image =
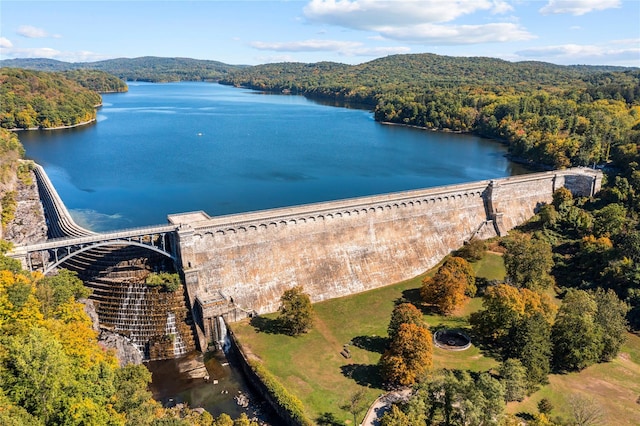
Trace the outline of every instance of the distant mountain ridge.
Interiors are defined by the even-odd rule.
[[[140,81],[159,82],[182,81],[216,81],[231,71],[243,68],[243,66],[225,64],[218,61],[202,60],[187,58],[169,58],[148,56],[135,58],[121,58],[92,62],[65,62],[52,59],[40,58],[25,58],[0,60],[0,67],[20,68],[41,71],[66,71],[84,69],[105,71],[126,81]]]
[[[120,58],[91,62],[68,62],[44,58],[24,58],[0,60],[0,67],[20,68],[41,71],[66,71],[84,69],[105,71],[127,81],[167,82],[172,81],[218,81],[238,72],[253,70],[275,71],[299,75],[301,69],[307,68],[322,72],[341,72],[347,74],[352,73],[359,76],[375,74],[388,68],[402,67],[405,71],[411,70],[415,77],[424,78],[425,75],[435,75],[455,81],[462,77],[483,79],[487,72],[476,75],[469,74],[471,68],[476,67],[495,75],[505,70],[526,69],[534,73],[541,71],[545,73],[561,71],[574,76],[602,72],[618,72],[636,69],[631,67],[577,65],[565,66],[542,62],[510,62],[495,58],[479,57],[455,57],[424,53],[414,54],[393,55],[372,60],[361,64],[353,65],[332,62],[263,64],[254,66],[228,64],[218,61],[176,57],[161,57],[149,56],[133,58]],[[239,81],[234,78],[227,81]]]

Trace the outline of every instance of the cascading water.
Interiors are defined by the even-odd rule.
[[[182,338],[176,326],[175,315],[173,312],[168,312],[165,330],[165,334],[171,338],[173,342],[173,351],[175,358],[186,354],[187,352],[186,347]]]
[[[126,295],[122,302],[120,309],[118,309],[117,318],[115,322],[115,332],[129,336],[131,340],[141,353],[145,353],[144,343],[134,331],[141,323],[141,319],[144,318],[143,306],[146,290],[146,286],[136,283],[128,283]]]
[[[223,316],[218,316],[217,319],[218,324],[217,327],[218,334],[217,337],[217,342],[218,348],[222,350],[226,354],[229,348],[230,344],[226,324]]]

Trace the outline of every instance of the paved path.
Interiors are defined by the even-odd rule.
[[[411,389],[405,389],[403,390],[390,392],[377,398],[369,408],[363,421],[361,426],[380,426],[380,420],[386,411],[388,411],[393,403],[401,400],[405,400],[411,395]]]

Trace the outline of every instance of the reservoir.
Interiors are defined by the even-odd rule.
[[[400,126],[385,125],[374,121],[372,111],[324,105],[300,96],[269,94],[211,83],[189,82],[159,84],[130,82],[128,93],[104,94],[97,123],[74,129],[18,133],[29,157],[44,167],[67,207],[78,223],[94,231],[103,231],[166,223],[167,214],[201,210],[212,216],[489,179],[525,173],[525,169],[505,159],[506,147],[497,142],[475,136],[435,132]]]
[[[211,83],[190,82],[159,84],[131,82],[128,93],[104,95],[97,123],[73,129],[18,133],[28,157],[42,165],[77,223],[96,232],[166,223],[168,214],[202,210],[213,216],[490,179],[525,173],[525,169],[505,159],[506,147],[498,142],[473,136],[429,131],[374,122],[371,110],[330,106],[299,96],[269,94]],[[237,395],[249,395],[250,391],[238,371],[219,352],[206,359],[207,369],[215,379],[212,383],[180,377],[182,359],[150,362],[148,366],[153,373],[152,389],[155,398],[166,404],[186,402],[193,407],[203,407],[216,416],[224,412],[236,417],[243,411],[236,405]]]

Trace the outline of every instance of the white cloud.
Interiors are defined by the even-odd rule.
[[[533,35],[515,24],[509,23],[493,23],[481,25],[448,25],[426,24],[418,25],[410,27],[382,27],[377,29],[379,33],[386,37],[391,39],[408,41],[416,43],[445,45],[462,44],[474,44],[492,42],[503,42],[529,40],[535,38]]]
[[[542,60],[556,63],[571,64],[579,64],[583,63],[596,64],[613,64],[617,63],[632,66],[640,66],[640,39],[633,40],[621,40],[609,42],[607,45],[590,45],[568,44],[538,47],[521,50],[515,53],[521,58]]]
[[[13,46],[12,42],[8,39],[4,37],[0,37],[0,48],[12,48]]]
[[[94,52],[86,51],[69,52],[61,51],[51,48],[46,47],[34,48],[16,48],[4,46],[0,46],[3,59],[22,58],[43,58],[54,59],[67,62],[90,62],[112,58],[112,56],[103,55]]]
[[[403,46],[381,47],[369,47],[360,42],[356,42],[329,40],[303,40],[305,41],[287,42],[254,42],[249,45],[260,50],[267,50],[283,52],[317,52],[321,51],[338,53],[343,56],[370,56],[375,57],[380,56],[384,56],[392,54],[409,53],[411,48]],[[275,58],[282,59],[284,56],[276,56]]]
[[[430,44],[471,44],[489,42],[515,41],[532,39],[534,36],[515,23],[493,23],[474,25],[456,25],[449,23],[460,17],[477,12],[506,13],[513,10],[511,5],[501,0],[405,0],[382,1],[374,0],[311,0],[304,9],[305,16],[312,22],[330,24],[356,30],[362,30],[374,32],[385,38],[390,39]]]
[[[578,16],[594,11],[620,7],[621,3],[620,0],[549,0],[547,5],[546,5],[539,10],[543,15],[552,14],[570,14]]]
[[[306,18],[314,22],[331,24],[354,29],[367,30],[382,25],[411,25],[438,22],[449,22],[461,16],[473,13],[477,11],[490,11],[494,13],[504,13],[513,9],[506,1],[476,0],[379,0],[311,0],[304,9]]]
[[[253,42],[249,44],[255,48],[261,50],[267,50],[291,52],[326,51],[342,51],[346,49],[352,49],[361,46],[363,43],[355,42],[328,40],[304,40],[306,41],[286,42]]]
[[[51,35],[47,33],[44,29],[28,25],[23,25],[18,28],[17,33],[19,35],[28,38],[60,38],[60,35]]]

